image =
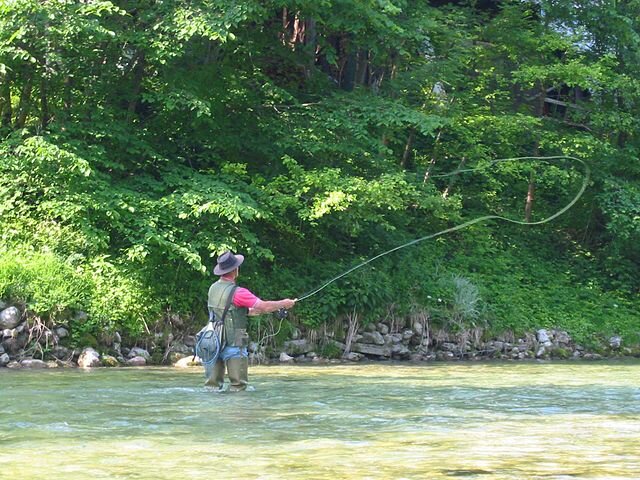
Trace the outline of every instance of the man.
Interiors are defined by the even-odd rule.
[[[239,267],[244,261],[244,255],[234,255],[231,251],[226,251],[217,258],[217,263],[214,269],[214,274],[219,276],[219,280],[212,284],[208,293],[208,307],[210,312],[214,312],[218,320],[224,318],[224,336],[226,344],[205,384],[222,390],[224,380],[225,364],[230,383],[230,391],[236,391],[245,390],[248,384],[248,358],[247,347],[248,343],[247,320],[247,315],[258,315],[273,312],[282,308],[289,309],[295,305],[296,300],[286,299],[275,301],[263,301],[247,289],[236,286],[236,280],[239,274]]]

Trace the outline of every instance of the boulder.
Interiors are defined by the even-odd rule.
[[[421,336],[423,334],[424,328],[423,324],[420,322],[417,321],[413,323],[413,329],[415,333],[415,335]]]
[[[546,344],[551,342],[549,335],[546,329],[539,329],[536,333],[536,337],[538,342],[542,344]]]
[[[393,346],[391,350],[392,356],[396,358],[400,358],[404,359],[409,357],[411,352],[410,351],[408,347],[403,344],[397,344]]]
[[[400,334],[386,334],[388,335],[384,335],[385,344],[396,344],[401,342],[402,340],[402,335]]]
[[[351,350],[357,352],[367,355],[382,357],[391,357],[391,348],[388,346],[383,346],[361,343],[356,343],[352,345]]]
[[[21,323],[21,314],[19,310],[14,306],[3,309],[0,313],[0,329],[13,329]]]
[[[196,356],[195,358],[192,356],[187,356],[180,359],[174,363],[174,366],[178,368],[186,368],[194,366],[198,366],[202,364],[200,358]]]
[[[388,326],[382,322],[377,324],[377,329],[383,336],[388,334],[390,330]]]
[[[373,332],[365,332],[362,336],[361,342],[366,344],[381,345],[385,344],[384,338],[381,333],[375,331]]]
[[[557,331],[555,336],[555,340],[559,345],[563,345],[565,346],[570,344],[571,342],[571,338],[567,332],[565,331]]]
[[[308,353],[312,350],[312,345],[305,339],[299,339],[297,340],[292,340],[284,342],[283,348],[285,353],[292,356],[295,356]]]
[[[68,348],[59,345],[52,348],[49,353],[51,356],[57,359],[67,359],[71,356],[72,352]]]
[[[7,303],[2,300],[0,300],[0,310],[2,310],[6,308],[7,308]]]
[[[545,356],[546,352],[546,348],[544,345],[540,345],[536,353],[536,358],[541,358]]]
[[[82,368],[92,368],[101,366],[100,357],[97,351],[90,347],[86,347],[82,352],[78,360],[78,366]]]
[[[132,359],[136,357],[141,357],[145,359],[145,363],[151,360],[151,356],[148,351],[142,348],[138,347],[135,347],[128,351],[127,358]]]
[[[116,367],[120,364],[119,363],[116,357],[109,355],[103,355],[101,359],[102,365],[106,367]]]
[[[616,335],[609,338],[609,346],[613,349],[620,349],[620,348],[622,344],[622,339],[620,336]]]
[[[376,332],[376,325],[372,323],[368,323],[364,328],[364,331],[368,333],[371,333]]]
[[[55,330],[55,334],[61,339],[67,337],[69,334],[68,330],[64,327],[57,327]]]
[[[408,341],[413,337],[414,333],[414,331],[409,329],[402,331],[402,340],[404,341]]]
[[[281,352],[279,359],[280,362],[290,362],[294,360],[294,358],[286,353],[287,352]]]
[[[0,356],[0,367],[4,367],[8,365],[10,361],[10,358],[8,354],[4,353],[3,352]]]
[[[126,361],[126,365],[131,366],[137,367],[144,366],[148,363],[145,357],[141,356],[133,356],[135,357],[130,358]]]
[[[349,361],[356,362],[360,361],[363,357],[364,359],[364,355],[361,354],[356,352],[351,352],[345,356],[344,359]]]
[[[47,368],[47,364],[41,360],[29,358],[25,359],[23,359],[20,363],[21,367],[26,368]]]

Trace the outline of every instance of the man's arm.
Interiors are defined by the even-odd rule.
[[[298,299],[282,299],[284,300],[273,301],[269,301],[257,300],[253,307],[249,309],[249,315],[252,316],[264,314],[273,312],[278,310],[282,308],[289,309],[293,307]]]

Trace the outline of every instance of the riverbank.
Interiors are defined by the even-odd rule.
[[[509,332],[487,339],[480,329],[458,333],[432,329],[426,318],[403,325],[382,322],[369,324],[361,328],[351,325],[345,339],[329,333],[319,337],[316,332],[305,332],[294,328],[290,338],[280,343],[252,342],[248,347],[251,364],[291,363],[295,364],[341,362],[381,361],[388,360],[418,362],[452,361],[552,359],[593,360],[624,357],[640,357],[640,345],[629,344],[619,335],[601,339],[600,343],[588,347],[574,341],[567,331],[560,329],[540,329],[517,336]],[[105,334],[98,338],[91,336],[72,336],[67,324],[61,323],[49,325],[31,314],[23,307],[0,302],[0,367],[17,368],[47,368],[76,367],[87,368],[155,365],[171,365],[185,367],[200,364],[199,359],[193,355],[196,337],[188,331],[167,331],[124,342],[119,333]],[[86,316],[85,312],[76,312],[76,316]]]

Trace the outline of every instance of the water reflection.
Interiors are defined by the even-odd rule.
[[[415,366],[382,364],[318,367],[314,366],[254,367],[249,374],[256,391],[237,394],[215,394],[203,386],[201,370],[185,372],[172,369],[125,369],[85,371],[0,371],[0,464],[3,478],[104,478],[143,479],[208,478],[215,475],[268,479],[295,478],[472,478],[493,479],[516,478],[640,478],[640,363],[574,363],[554,364],[496,363],[492,364],[443,364]]]

